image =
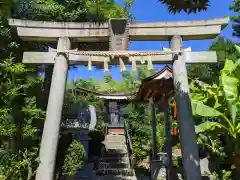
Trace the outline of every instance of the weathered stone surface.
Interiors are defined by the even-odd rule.
[[[39,41],[57,41],[57,37],[69,37],[73,39],[73,41],[86,42],[96,42],[103,41],[107,42],[109,39],[109,28],[108,23],[106,23],[99,25],[95,23],[69,23],[33,21],[25,20],[13,19],[9,19],[9,25],[17,28],[18,35],[24,40]],[[215,38],[220,32],[227,24],[230,18],[218,18],[220,19],[215,19],[195,21],[189,21],[167,22],[161,22],[139,23],[129,24],[129,41],[147,41],[152,40],[156,41],[165,40],[169,40],[169,37],[176,35],[181,35],[184,40],[197,39],[206,39]]]
[[[166,180],[166,168],[162,165],[160,161],[151,161],[151,166],[150,164],[151,168],[151,178],[154,180],[160,180],[158,179],[162,180]]]
[[[62,121],[62,126],[69,129],[69,131],[76,132],[77,132],[81,129],[86,129],[90,131],[94,130],[97,122],[96,111],[95,107],[91,105],[88,106],[90,107],[81,109],[77,112],[76,117],[72,118],[73,117],[68,118],[64,121]]]
[[[104,151],[103,156],[101,159],[98,170],[96,171],[97,175],[98,175],[96,179],[110,179],[108,180],[120,179],[124,180],[131,179],[136,179],[135,175],[134,170],[130,168],[129,155],[128,157],[127,147],[126,143],[125,136],[121,135],[117,135],[115,136],[111,135],[107,135],[103,143],[105,146],[105,153]]]
[[[177,108],[177,116],[180,133],[180,140],[181,148],[183,153],[183,157],[184,175],[187,180],[201,180],[200,165],[199,155],[197,143],[196,138],[194,123],[192,114],[191,103],[189,95],[189,86],[188,82],[187,71],[185,61],[183,55],[173,53],[173,75],[175,95],[176,102]],[[173,51],[178,51],[183,49],[182,39],[181,36],[173,36],[170,43],[171,49]]]
[[[201,174],[204,175],[210,175],[211,173],[209,169],[209,162],[208,158],[202,158],[204,159],[200,159]]]
[[[40,153],[39,157],[41,162],[38,168],[36,175],[36,180],[52,180],[54,177],[54,172],[56,156],[57,148],[58,143],[62,112],[64,97],[66,83],[68,70],[68,57],[63,54],[59,54],[56,58],[56,63],[55,63],[52,77],[52,81],[51,85],[50,90],[46,115],[40,149]],[[71,43],[68,37],[64,37],[59,39],[58,44],[58,50],[69,50],[71,47]]]
[[[128,48],[129,36],[129,24],[127,19],[110,19],[109,22],[109,49],[110,51],[125,50]]]
[[[58,54],[55,52],[24,52],[23,59],[23,63],[45,64],[50,64],[55,63],[54,57]],[[216,52],[212,51],[208,51],[210,52],[185,52],[184,54],[185,62],[190,64],[201,63],[216,63],[217,61],[217,56]],[[69,55],[69,63],[72,64],[80,64],[78,65],[86,64],[89,60],[89,56],[70,54]],[[151,56],[151,61],[152,59],[153,63],[168,64],[172,63],[172,57],[171,53],[166,55],[155,55]],[[92,59],[91,60],[93,64],[103,63],[105,58],[102,56],[93,56],[91,57]],[[140,63],[143,59],[139,56],[140,57],[135,57],[135,61]],[[131,62],[127,60],[128,61],[124,61],[125,64],[131,64]],[[110,64],[118,64],[118,62],[110,62]]]

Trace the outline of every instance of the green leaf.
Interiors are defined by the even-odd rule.
[[[193,100],[192,103],[193,116],[194,115],[196,115],[206,117],[214,117],[225,116],[222,113],[213,108],[202,103],[203,102]]]
[[[234,46],[239,54],[240,54],[240,46],[236,45]]]
[[[229,74],[233,72],[234,71],[236,67],[233,61],[231,60],[226,59],[225,61],[224,68],[220,71],[223,73]]]
[[[207,121],[205,122],[200,124],[195,127],[196,133],[199,134],[197,133],[202,133],[210,130],[213,131],[211,130],[215,130],[215,128],[226,128],[224,127],[219,123],[217,122],[213,122]]]
[[[235,123],[237,114],[238,107],[237,109],[237,103],[239,99],[239,79],[235,77],[233,77],[228,74],[225,73],[223,73],[227,71],[222,71],[220,79],[221,80],[221,84],[223,88],[224,94],[225,92],[225,97],[227,101],[228,104],[228,108],[230,112],[232,119],[233,123]]]
[[[228,119],[224,114],[217,110],[211,107],[206,105],[201,102],[197,101],[192,101],[192,109],[193,115],[195,115],[205,117],[217,117],[221,118],[221,119],[226,121],[229,127],[230,128],[228,128],[222,124],[222,127],[228,131],[230,132],[234,132],[234,128],[235,129],[231,121],[231,120]]]

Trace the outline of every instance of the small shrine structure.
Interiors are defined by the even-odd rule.
[[[121,93],[123,92],[117,93],[110,93],[96,92],[85,88],[79,87],[76,89],[82,93],[89,93],[95,96],[96,97],[104,100],[104,120],[106,132],[106,134],[124,134],[124,109],[128,103],[129,105],[130,101],[132,101],[136,93]]]
[[[173,78],[172,69],[167,66],[165,66],[162,70],[144,79],[137,93],[136,100],[141,102],[145,102],[149,103],[149,113],[151,117],[152,127],[152,151],[150,159],[150,164],[151,178],[155,180],[159,178],[159,177],[163,178],[167,176],[167,179],[171,179],[172,159],[172,143],[171,124],[168,111],[169,109],[169,101],[173,100],[174,93],[173,89],[174,87],[173,82]],[[156,144],[156,129],[157,125],[156,116],[156,109],[157,105],[160,111],[164,112],[165,134],[166,137],[165,146],[166,157],[162,156],[159,156],[157,151]],[[166,168],[166,172],[163,174],[160,174],[165,171]]]

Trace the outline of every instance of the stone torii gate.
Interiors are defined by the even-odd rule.
[[[228,18],[198,21],[163,22],[147,23],[137,23],[129,24],[128,20],[124,19],[112,19],[108,22],[100,25],[92,23],[70,23],[29,21],[25,20],[9,19],[9,24],[12,28],[16,28],[18,34],[24,41],[34,41],[57,42],[57,50],[52,49],[48,52],[25,52],[23,56],[23,63],[54,64],[51,87],[49,96],[46,116],[40,150],[40,158],[41,162],[36,175],[36,180],[53,180],[56,155],[64,95],[69,64],[73,64],[88,65],[90,70],[92,65],[104,64],[104,69],[108,71],[108,65],[120,64],[120,70],[125,71],[125,64],[132,63],[134,71],[137,63],[144,63],[146,56],[148,63],[150,69],[152,63],[161,64],[173,64],[173,74],[177,113],[179,124],[181,147],[183,153],[183,162],[186,180],[201,180],[198,151],[189,95],[189,88],[186,67],[186,63],[213,63],[217,62],[216,52],[183,52],[182,40],[195,40],[215,38],[228,23]],[[171,52],[129,52],[127,51],[129,41],[141,41],[151,40],[160,41],[170,41]],[[89,51],[83,52],[75,50],[71,50],[71,42],[106,42],[109,41],[109,51],[103,52],[95,52]]]

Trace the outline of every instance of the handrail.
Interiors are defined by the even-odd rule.
[[[124,129],[126,141],[129,155],[129,159],[131,168],[133,168],[134,165],[133,160],[133,151],[132,140],[131,136],[129,132],[129,128],[127,123],[125,119],[124,121]]]

